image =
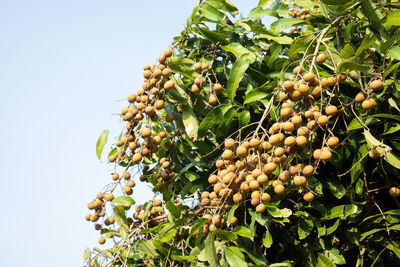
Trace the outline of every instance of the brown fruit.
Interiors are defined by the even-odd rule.
[[[279,174],[279,178],[282,182],[286,182],[289,181],[291,177],[289,173],[289,171],[283,171]]]
[[[111,201],[114,199],[114,195],[111,193],[106,193],[108,194],[105,194],[104,198],[106,199],[104,200]]]
[[[265,164],[264,167],[264,172],[267,174],[269,174],[275,171],[276,167],[276,164],[272,162]]]
[[[369,86],[372,90],[373,91],[375,92],[383,89],[383,84],[382,80],[378,79],[379,80],[375,80],[370,83]]]
[[[238,222],[238,218],[234,216],[231,218],[231,221],[229,223],[230,226],[235,226]]]
[[[165,68],[162,72],[162,76],[165,76],[163,77],[168,78],[172,73],[171,69],[169,68]]]
[[[261,143],[259,139],[255,138],[252,138],[250,141],[250,146],[254,148],[258,148],[260,144]]]
[[[289,147],[295,145],[296,143],[296,138],[294,136],[290,136],[286,138],[284,142],[284,145]]]
[[[327,58],[325,54],[326,53],[322,53],[318,55],[316,59],[316,61],[319,65],[320,64],[326,63],[325,62]]]
[[[100,245],[101,243],[101,245],[104,244],[105,244],[106,240],[104,237],[100,237],[98,241]]]
[[[167,114],[166,115],[165,119],[167,122],[171,122],[175,119],[174,118],[173,114],[169,113]]]
[[[328,77],[326,81],[328,86],[332,86],[336,84],[336,79],[333,77]]]
[[[276,194],[281,195],[285,192],[285,187],[281,184],[279,184],[274,187],[274,191]]]
[[[306,166],[302,169],[302,171],[303,175],[307,177],[312,175],[314,170],[314,169],[312,165],[308,165]]]
[[[295,102],[299,100],[301,96],[301,93],[297,90],[295,90],[291,92],[289,96],[291,100]]]
[[[152,133],[150,128],[146,127],[140,129],[140,133],[143,137],[147,137],[151,136]]]
[[[282,127],[286,132],[290,132],[294,131],[295,127],[295,125],[291,122],[289,121],[287,121],[283,123]]]
[[[251,200],[251,204],[252,206],[256,206],[260,204],[260,198],[252,198]]]
[[[390,196],[395,197],[396,197],[400,196],[400,189],[396,187],[391,187],[389,191]]]
[[[269,202],[271,200],[271,196],[267,193],[263,193],[261,196],[261,200],[264,202]]]
[[[134,181],[128,181],[127,185],[132,188],[136,186],[134,185],[136,185]]]
[[[112,178],[114,181],[119,179],[119,174],[117,173],[113,173],[112,176]]]
[[[281,156],[285,153],[285,149],[281,147],[277,147],[274,152],[274,154],[276,157],[280,157]]]
[[[304,70],[304,68],[300,66],[298,66],[294,68],[293,73],[297,75],[297,74],[301,74]]]
[[[248,151],[247,151],[246,147],[242,146],[244,145],[239,145],[236,150],[236,156],[240,158],[243,158],[247,156],[248,155]]]
[[[268,181],[268,176],[264,174],[261,174],[261,175],[257,177],[257,182],[261,185],[263,185],[267,183]]]
[[[332,157],[332,153],[328,150],[330,149],[325,148],[324,147],[321,151],[320,159],[325,162],[330,160]]]
[[[297,131],[297,135],[300,136],[308,136],[309,132],[309,131],[307,127],[300,127]]]
[[[370,157],[373,159],[377,159],[381,156],[379,152],[375,149],[371,149],[368,154],[369,154],[369,158]]]
[[[281,117],[285,119],[290,117],[292,114],[292,109],[290,108],[282,108],[280,113]]]
[[[124,187],[124,191],[127,195],[131,195],[133,192],[132,188],[128,186],[126,186]]]
[[[151,77],[152,73],[153,72],[149,70],[145,70],[143,73],[144,78],[148,79],[149,78]]]
[[[129,172],[125,171],[124,173],[123,171],[122,177],[127,180],[129,180],[131,176]]]
[[[322,89],[320,86],[316,86],[312,91],[312,93],[311,93],[314,98],[319,98],[321,97]]]
[[[294,89],[294,85],[293,81],[285,81],[283,87],[284,87],[284,91],[287,92],[288,92]]]
[[[234,158],[234,155],[232,150],[227,149],[227,150],[224,151],[222,155],[223,159],[226,160],[230,160]]]
[[[336,106],[330,105],[325,108],[325,113],[329,116],[333,116],[337,114],[338,110]]]
[[[264,212],[266,208],[264,204],[260,203],[262,204],[257,205],[256,210],[256,212],[261,213],[263,213]]]
[[[337,75],[337,80],[339,83],[343,83],[347,78],[347,74],[345,73],[341,73],[338,77]]]
[[[172,80],[168,80],[164,85],[164,89],[167,91],[169,91],[175,87],[175,82]]]
[[[202,64],[200,63],[195,63],[194,66],[194,70],[197,71],[201,71],[202,67]]]
[[[365,94],[366,93],[360,92],[356,95],[355,100],[357,103],[361,103],[366,99],[367,95]]]
[[[132,157],[132,161],[137,164],[138,163],[142,160],[142,156],[141,153],[135,153]]]
[[[160,207],[162,205],[162,201],[159,199],[155,201],[154,204],[155,207]]]
[[[293,178],[293,183],[297,186],[301,187],[306,185],[307,184],[307,180],[304,176],[300,176],[298,175]]]
[[[207,70],[209,68],[209,64],[207,63],[202,63],[201,68],[203,70]]]
[[[313,156],[315,159],[320,159],[322,151],[320,150],[322,149],[316,149],[315,151],[314,149]]]
[[[329,118],[325,115],[323,115],[319,117],[318,120],[317,119],[319,125],[322,126],[326,126],[329,122]]]
[[[334,136],[330,137],[327,141],[327,143],[330,148],[334,148],[337,147],[338,143],[339,145],[339,139],[337,137]]]
[[[208,103],[212,105],[216,104],[217,102],[217,98],[215,94],[210,94],[208,97]]]
[[[375,100],[371,98],[369,98],[365,100],[362,103],[362,108],[367,111],[373,109],[377,106],[377,104]]]
[[[309,72],[305,74],[304,73],[303,80],[306,82],[310,82],[315,79],[315,75],[313,73]]]
[[[302,117],[300,115],[296,115],[292,117],[291,120],[291,121],[295,127],[299,127],[302,123]]]
[[[304,194],[303,199],[307,202],[311,202],[314,198],[315,197],[313,193],[312,192],[308,192]]]
[[[166,57],[168,57],[172,56],[172,49],[170,48],[166,48],[164,51],[163,55]]]
[[[272,146],[269,142],[265,141],[262,143],[262,147],[264,151],[269,151],[272,147]]]
[[[130,94],[128,97],[128,102],[130,103],[134,103],[136,100],[136,95],[134,94]]]
[[[301,135],[299,136],[297,136],[296,139],[296,144],[298,147],[302,147],[302,148],[306,146],[308,143],[308,141],[306,137]]]
[[[259,189],[260,187],[259,182],[258,184],[257,180],[254,180],[250,182],[249,185],[250,189],[255,190]]]

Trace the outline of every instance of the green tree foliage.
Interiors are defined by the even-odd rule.
[[[109,154],[109,160],[115,167],[113,182],[88,205],[91,212],[86,219],[95,223],[102,236],[99,241],[105,248],[85,251],[84,259],[89,266],[306,266],[400,266],[400,204],[396,198],[400,193],[399,185],[400,151],[400,74],[400,15],[398,2],[365,0],[357,1],[328,0],[260,1],[247,17],[239,17],[237,8],[227,0],[206,0],[199,3],[187,20],[186,27],[159,59],[159,64],[144,67],[145,80],[142,88],[128,97],[129,105],[122,109],[121,117],[126,126]],[[134,186],[139,180],[152,186],[155,195],[142,206],[134,206]],[[108,131],[101,134],[96,151],[99,157],[107,141]],[[274,17],[274,22],[267,27],[261,22],[264,16]]]

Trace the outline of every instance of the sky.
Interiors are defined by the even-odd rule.
[[[0,0],[0,137],[2,141],[0,157],[1,167],[0,205],[1,209],[0,265],[6,267],[83,266],[82,254],[85,248],[98,246],[99,233],[94,230],[93,223],[86,222],[84,217],[87,212],[87,204],[104,186],[112,181],[110,174],[113,168],[105,160],[99,161],[95,153],[97,138],[104,129],[110,129],[110,137],[103,156],[110,150],[111,141],[121,132],[122,126],[117,113],[126,105],[125,97],[142,86],[142,66],[154,62],[176,35],[180,33],[198,0],[141,1],[129,0],[71,0],[67,1],[41,0]],[[144,183],[134,188],[133,198],[140,203],[150,199],[151,191]],[[232,0],[242,14],[247,15],[251,8],[256,6],[257,0]]]

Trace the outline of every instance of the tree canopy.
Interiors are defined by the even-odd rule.
[[[277,1],[261,0],[246,17],[240,16],[234,4],[227,0],[200,0],[186,22],[186,27],[157,60],[157,63],[144,66],[144,86],[127,97],[128,103],[121,112],[124,129],[114,142],[108,155],[109,162],[115,166],[111,182],[87,205],[91,212],[86,217],[101,234],[99,241],[104,247],[85,250],[84,259],[88,266],[199,266],[396,266],[400,265],[400,204],[397,198],[400,194],[400,135],[400,71],[400,6],[399,2],[362,0],[311,0]],[[154,195],[143,205],[134,205],[135,185],[138,181],[152,185]],[[109,133],[106,129],[98,139],[96,150],[99,159],[107,142]],[[266,27],[262,19],[267,16],[275,19]]]

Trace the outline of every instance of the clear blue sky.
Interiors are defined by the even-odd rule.
[[[1,124],[0,137],[2,141],[0,159],[2,170],[0,192],[1,210],[0,265],[5,267],[24,266],[48,266],[69,267],[82,265],[82,254],[85,248],[96,246],[99,235],[93,228],[93,224],[85,221],[84,216],[87,212],[86,205],[102,187],[111,181],[110,174],[111,166],[96,159],[95,146],[98,137],[103,129],[110,129],[110,138],[117,136],[123,127],[116,115],[126,103],[118,101],[140,88],[142,80],[142,66],[154,62],[171,41],[184,27],[186,20],[198,0],[140,1],[71,0],[67,1],[41,0],[0,1],[0,120]],[[246,16],[257,0],[232,0]],[[135,198],[139,203],[149,198],[149,190],[142,184],[134,189]],[[109,152],[109,144],[104,151]]]

